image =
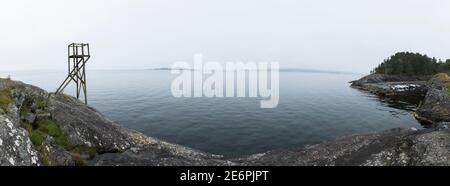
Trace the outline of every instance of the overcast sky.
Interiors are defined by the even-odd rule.
[[[279,61],[281,68],[300,68],[358,72],[367,73],[385,58],[399,51],[410,51],[419,52],[444,59],[450,58],[450,0],[444,0],[219,0],[131,0],[125,1],[97,0],[4,0],[0,4],[0,71],[11,70],[46,69],[66,69],[66,46],[72,42],[87,42],[91,43],[92,59],[88,65],[89,69],[135,69],[161,67],[168,67],[177,61],[190,61],[195,53],[202,53],[205,59],[222,62],[229,61]]]

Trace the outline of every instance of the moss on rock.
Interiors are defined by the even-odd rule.
[[[447,95],[450,96],[450,78],[447,73],[439,73],[435,75],[435,77],[444,82],[445,84],[446,82],[447,88]]]
[[[7,87],[0,89],[0,108],[6,112],[7,112],[9,104],[12,103],[11,92],[12,89],[10,87]]]
[[[44,140],[44,138],[45,134],[40,131],[34,131],[30,133],[30,139],[33,144],[33,145],[37,146],[41,146]]]
[[[21,127],[27,130],[29,134],[31,142],[41,153],[40,159],[44,165],[57,165],[58,163],[53,161],[52,157],[49,157],[49,152],[45,152],[45,146],[50,145],[46,138],[51,137],[52,141],[51,143],[58,146],[62,151],[69,153],[76,166],[77,165],[87,165],[86,159],[92,158],[97,154],[97,150],[92,147],[88,147],[70,144],[67,138],[61,130],[57,122],[53,119],[49,113],[48,108],[47,100],[43,96],[35,95],[29,95],[23,102],[21,107],[19,113],[22,119],[21,123]],[[27,121],[25,116],[30,114],[48,114],[50,117],[36,117],[36,119],[32,121]]]

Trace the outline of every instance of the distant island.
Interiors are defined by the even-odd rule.
[[[285,69],[280,69],[280,72],[301,72],[318,73],[324,73],[341,74],[359,74],[361,73],[351,72],[335,71],[330,70],[326,70],[310,69],[293,68],[283,68]]]
[[[283,72],[302,72],[319,73],[325,73],[342,74],[359,74],[361,73],[351,72],[336,71],[328,70],[311,69],[293,68],[283,68],[278,71]],[[146,70],[149,70],[168,71],[175,69],[174,68],[166,67],[162,67],[158,68],[150,68]],[[186,69],[175,68],[176,69],[184,70],[188,70],[195,71],[196,69]]]
[[[176,68],[162,67],[160,68],[151,68],[146,70],[154,70],[167,71],[175,69],[182,70],[193,70],[195,69],[190,69]]]

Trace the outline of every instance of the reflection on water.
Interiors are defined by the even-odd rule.
[[[403,95],[395,96],[383,97],[379,97],[379,101],[389,107],[395,108],[407,111],[415,111],[419,105],[420,103],[424,98],[424,94],[420,94],[416,95]]]
[[[380,96],[367,92],[359,90],[362,92],[364,92],[366,97],[371,100],[378,101],[383,105],[387,107],[394,108],[401,110],[407,113],[416,111],[416,110],[425,96],[425,93],[409,94],[398,95],[386,96]]]
[[[407,94],[400,95],[384,96],[380,96],[364,91],[360,90],[360,91],[365,93],[363,94],[370,100],[377,101],[382,105],[385,107],[378,107],[375,109],[382,111],[390,113],[392,116],[397,117],[400,115],[410,115],[417,110],[418,107],[425,96],[425,93]],[[394,110],[391,108],[395,108]]]

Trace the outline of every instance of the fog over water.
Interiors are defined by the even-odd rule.
[[[446,0],[338,0],[230,0],[222,1],[200,0],[133,0],[129,1],[111,0],[79,0],[75,1],[63,0],[16,0],[2,2],[0,8],[0,39],[2,43],[0,47],[0,70],[53,69],[66,69],[66,46],[72,42],[90,42],[92,51],[92,57],[88,69],[142,69],[171,66],[175,61],[190,61],[195,53],[202,53],[206,59],[220,62],[233,61],[279,61],[281,68],[302,68],[367,73],[384,59],[396,52],[403,51],[421,52],[439,58],[446,59],[450,58],[450,15],[450,1]]]

